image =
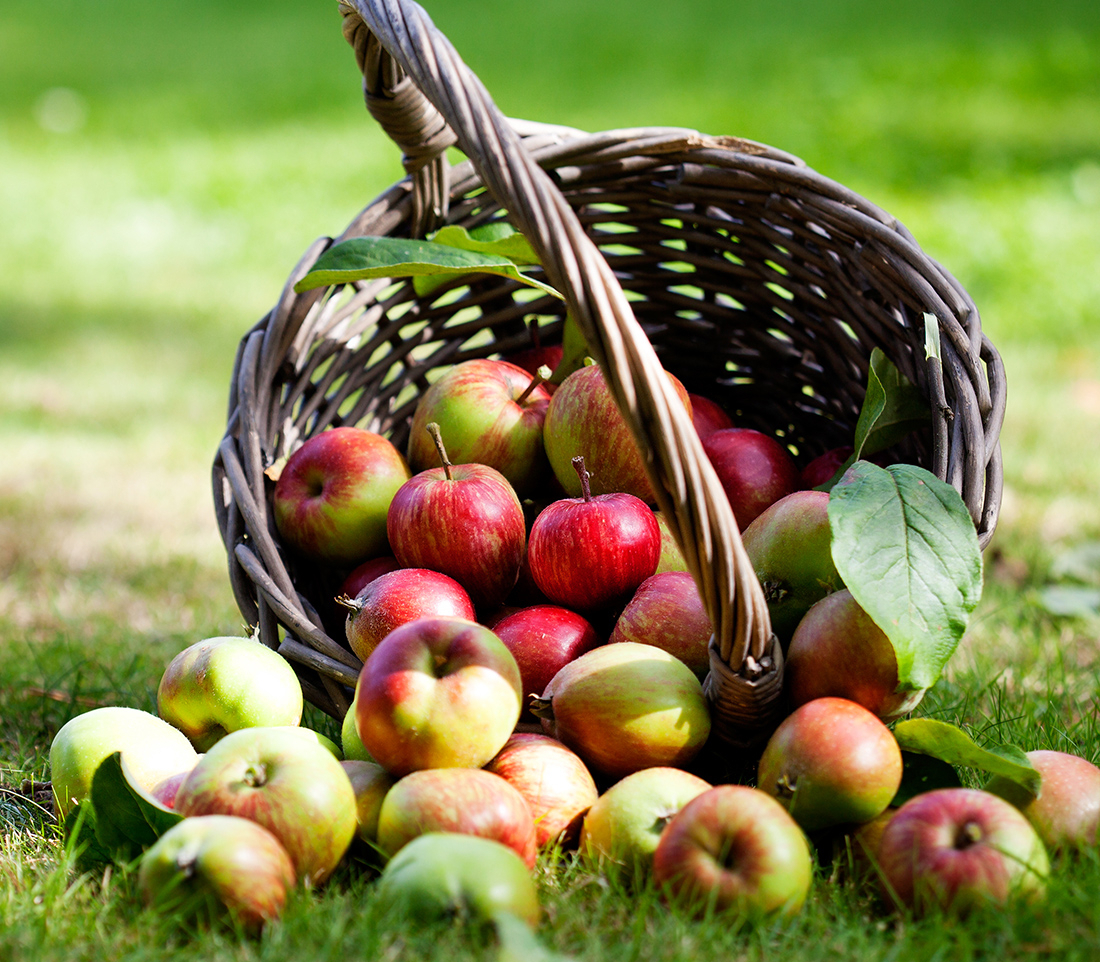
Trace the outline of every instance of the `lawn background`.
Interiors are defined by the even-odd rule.
[[[209,468],[223,429],[229,371],[238,339],[270,307],[299,254],[319,235],[337,233],[368,200],[401,175],[399,158],[364,111],[356,69],[333,2],[188,3],[6,1],[0,13],[0,509],[0,785],[45,778],[49,740],[62,722],[91,704],[122,703],[149,709],[163,664],[184,645],[210,634],[240,632],[210,501]],[[509,115],[591,129],[664,123],[748,137],[788,150],[896,215],[974,296],[988,334],[1006,358],[1010,395],[1003,439],[1006,485],[1001,525],[987,556],[987,592],[971,631],[926,709],[963,721],[981,738],[1100,754],[1095,722],[1100,566],[1085,554],[1100,538],[1100,28],[1096,2],[810,2],[503,0],[437,0],[427,9]],[[0,843],[0,952],[61,952],[65,936],[35,927],[36,898],[58,885],[57,847],[13,828]],[[139,935],[116,919],[130,904],[124,891],[101,900],[105,916],[83,936],[87,905],[72,915],[68,950],[94,957],[118,938],[141,958]],[[1071,914],[1047,934],[1071,947],[1100,949],[1095,911],[1085,922]],[[848,950],[866,957],[917,948],[892,930]],[[1051,584],[1068,589],[1084,617],[1054,617],[1041,604]],[[1100,875],[1093,866],[1085,890],[1100,899]],[[584,943],[563,933],[559,944],[584,953]],[[636,957],[650,957],[651,945],[634,939]],[[22,810],[0,808],[18,830]],[[996,940],[975,951],[1005,954]]]

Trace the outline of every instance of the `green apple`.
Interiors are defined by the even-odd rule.
[[[341,732],[341,744],[344,760],[375,761],[363,744],[358,732],[356,718],[357,712],[355,696],[342,721]]]
[[[129,707],[112,706],[98,708],[74,717],[56,733],[50,748],[50,768],[57,818],[63,822],[72,809],[90,794],[92,779],[101,762],[114,752],[120,751],[133,778],[140,787],[151,793],[158,784],[175,775],[192,769],[199,759],[198,753],[184,734],[156,715]]]
[[[281,655],[256,640],[240,637],[213,637],[195,643],[176,655],[166,668],[158,687],[157,704],[160,716],[186,734],[198,751],[206,751],[226,733],[248,727],[298,725],[303,712],[303,697],[300,683],[292,667]]]

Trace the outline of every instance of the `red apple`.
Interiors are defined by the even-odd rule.
[[[884,811],[897,793],[902,775],[902,757],[896,740],[879,718],[858,704],[841,698],[821,698],[799,707],[782,722],[769,740],[760,759],[758,769],[758,787],[778,800],[806,831],[870,821]]]
[[[273,514],[279,534],[287,545],[311,559],[334,565],[354,565],[388,551],[386,536],[386,514],[393,495],[410,475],[403,457],[388,440],[377,434],[354,427],[337,427],[311,437],[289,457],[276,483],[273,496]]]
[[[592,625],[581,615],[563,607],[552,605],[534,605],[506,614],[490,626],[513,655],[520,670],[522,689],[525,699],[531,694],[540,695],[557,672],[566,664],[585,652],[599,645],[601,640]],[[525,706],[522,718],[527,721],[536,721]]]
[[[739,785],[721,785],[699,794],[674,815],[661,834],[654,854],[653,879],[670,899],[703,913],[733,910],[740,916],[789,916],[798,912],[806,899],[813,879],[813,862],[809,846],[801,828],[775,800],[759,790]]]
[[[801,469],[799,476],[800,487],[806,489],[813,489],[829,481],[853,453],[854,449],[850,444],[828,450],[814,458]]]
[[[422,617],[455,617],[473,621],[475,612],[471,599],[459,583],[447,575],[424,568],[402,568],[379,576],[367,584],[354,599],[340,598],[341,602],[350,609],[345,628],[348,642],[353,652],[364,662],[385,636],[399,626]]]
[[[703,447],[726,493],[740,530],[745,530],[751,522],[769,506],[798,488],[798,473],[792,457],[785,447],[769,435],[748,428],[730,428],[715,432],[703,441]]]
[[[667,572],[654,575],[642,582],[616,622],[609,639],[609,644],[629,641],[653,645],[666,651],[680,659],[702,680],[710,668],[708,646],[713,630],[693,577],[685,572]]]
[[[889,639],[856,602],[848,590],[844,589],[828,595],[812,606],[795,630],[786,658],[786,683],[792,706],[797,707],[817,698],[835,696],[856,702],[887,722],[912,710],[923,699],[924,689],[899,691],[897,657]]]
[[[350,780],[355,794],[357,813],[357,835],[363,841],[369,843],[376,842],[379,817],[384,798],[397,781],[382,766],[370,761],[346,759],[340,762]]]
[[[516,583],[526,546],[526,526],[521,502],[503,474],[488,465],[475,463],[452,465],[444,449],[438,426],[433,423],[428,428],[434,432],[443,466],[420,471],[395,493],[387,516],[387,531],[393,552],[402,566],[434,569],[455,578],[466,589],[476,607],[487,609],[502,603]]]
[[[654,573],[660,555],[660,531],[651,509],[637,497],[623,493],[591,496],[584,459],[577,457],[574,464],[575,471],[582,479],[582,497],[555,501],[542,510],[532,526],[528,544],[528,559],[533,579],[540,590],[555,604],[581,611],[614,607],[626,601],[642,581]]]
[[[885,887],[895,900],[921,914],[937,907],[961,915],[974,909],[1005,904],[1012,896],[1035,897],[1042,894],[1049,871],[1049,859],[1041,840],[1029,822],[1014,806],[993,794],[976,789],[949,788],[918,795],[902,805],[884,829],[877,853]]]
[[[528,804],[519,791],[503,778],[484,769],[455,767],[430,769],[412,772],[399,780],[384,797],[378,819],[377,841],[380,849],[390,858],[415,838],[430,832],[453,832],[487,838],[509,846],[519,854],[529,868],[534,866],[538,851],[534,818]]]
[[[492,631],[474,622],[456,618],[422,618],[398,627],[382,641],[363,665],[356,690],[357,729],[364,747],[377,762],[397,776],[425,768],[460,767],[480,768],[502,748],[519,719],[522,695],[519,670],[514,657]]]
[[[702,395],[689,393],[693,425],[700,439],[704,440],[715,431],[734,427],[733,421],[724,409],[714,401]]]
[[[561,362],[563,357],[563,349],[561,345],[546,345],[532,347],[509,355],[503,359],[528,372],[533,377],[540,374],[540,368],[548,368],[552,373]],[[557,386],[547,380],[544,384],[549,394],[553,394]]]
[[[438,423],[453,460],[457,462],[486,464],[501,472],[520,495],[528,493],[547,473],[543,442],[543,426],[550,398],[544,385],[538,384],[531,391],[532,375],[516,365],[501,360],[473,359],[458,364],[440,377],[420,398],[411,423],[408,450],[409,465],[415,473],[439,464],[435,446],[427,432],[427,424]]]
[[[542,734],[517,732],[510,737],[501,750],[484,768],[508,781],[527,801],[535,821],[537,844],[540,848],[556,843],[568,848],[576,843],[585,814],[598,798],[598,790],[588,769],[581,758],[559,741]]]
[[[355,598],[364,587],[379,576],[402,567],[395,557],[391,555],[384,555],[368,560],[359,565],[348,574],[341,585],[341,594],[350,598]]]
[[[655,573],[661,573],[669,571],[688,571],[687,564],[680,547],[669,529],[667,521],[661,511],[657,510],[653,512],[659,526],[661,537],[661,544],[659,560]]]

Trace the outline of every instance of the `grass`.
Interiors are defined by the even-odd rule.
[[[131,869],[81,874],[22,783],[47,779],[49,740],[66,719],[96,703],[150,708],[163,664],[185,644],[207,635],[240,632],[210,504],[209,466],[224,425],[226,386],[237,339],[271,304],[295,260],[317,235],[336,232],[377,192],[401,175],[397,156],[363,111],[354,65],[331,5],[273,0],[265,6],[206,0],[168,8],[125,0],[86,5],[8,0],[0,23],[0,449],[0,899],[0,959],[286,958],[498,958],[498,950],[447,926],[421,931],[391,924],[374,904],[368,871],[356,863],[320,895],[297,895],[283,922],[255,943],[226,932],[190,932],[140,907]],[[970,290],[1007,365],[1011,397],[1002,440],[1007,482],[1000,527],[986,558],[986,594],[965,641],[921,710],[963,723],[979,740],[1100,754],[1096,709],[1100,620],[1053,616],[1040,602],[1069,550],[1100,540],[1100,10],[1088,0],[888,4],[849,0],[823,6],[798,0],[755,6],[696,0],[686,6],[613,0],[602,3],[438,0],[429,10],[509,114],[592,129],[666,123],[746,136],[785,148],[894,213]],[[664,909],[649,889],[627,895],[574,867],[541,872],[547,945],[589,959],[773,958],[938,959],[1094,958],[1100,948],[1100,857],[1058,859],[1045,903],[961,921],[891,916],[838,876],[825,856],[809,907],[793,922],[746,929],[727,919],[695,922]]]

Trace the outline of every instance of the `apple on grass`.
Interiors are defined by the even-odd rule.
[[[710,665],[708,646],[713,630],[694,579],[687,572],[666,572],[653,575],[642,582],[618,618],[609,638],[609,643],[636,642],[656,646],[679,658],[702,680],[707,675]]]
[[[899,808],[882,832],[877,853],[884,887],[893,899],[921,916],[936,908],[961,915],[978,908],[1005,905],[1013,897],[1033,899],[1043,894],[1050,867],[1047,851],[1032,825],[1013,805],[991,793],[976,789],[948,788],[917,795]]]
[[[373,758],[398,777],[423,768],[461,767],[480,768],[502,748],[519,719],[522,695],[519,670],[514,657],[492,631],[472,621],[455,618],[421,618],[398,627],[383,639],[364,664],[356,686],[356,722],[360,740]]]
[[[164,912],[178,912],[207,922],[226,917],[253,933],[280,916],[295,882],[295,869],[288,852],[270,831],[253,821],[233,815],[204,815],[184,819],[164,833],[141,857],[138,874],[138,887],[146,904]]]
[[[281,655],[254,639],[239,637],[212,637],[188,646],[170,661],[161,678],[157,692],[158,714],[190,738],[196,749],[203,753],[228,732],[246,727],[267,726],[298,726],[303,710],[302,688],[295,671]]]
[[[798,472],[790,453],[774,438],[754,429],[742,428],[729,428],[715,431],[702,442],[704,450],[719,479],[731,505],[739,530],[743,531],[767,508],[781,498],[798,489]]]
[[[298,878],[315,885],[327,879],[346,852],[357,831],[356,797],[348,776],[340,762],[316,740],[302,737],[293,730],[277,728],[247,728],[226,735],[204,755],[182,784],[176,796],[175,810],[184,817],[213,814],[238,815],[263,825],[278,838],[292,858]]]
[[[757,789],[739,785],[722,785],[705,791],[686,803],[666,825],[658,840],[653,859],[653,879],[669,900],[704,914],[732,911],[750,918],[794,915],[803,907],[813,879],[813,862],[809,845],[801,828],[774,799]]]
[[[394,493],[411,475],[403,457],[386,438],[372,432],[348,426],[329,429],[308,439],[287,461],[280,474],[273,493],[273,512],[278,532],[285,543],[307,558],[331,565],[357,565],[368,558],[387,553],[386,513]]]
[[[431,832],[454,832],[492,839],[508,846],[517,852],[529,869],[534,866],[538,851],[534,818],[528,803],[516,788],[501,776],[481,768],[430,768],[413,772],[399,779],[385,795],[378,817],[377,842],[379,849],[390,858],[416,837]]]
[[[379,765],[371,761],[355,760],[343,760],[341,764],[348,776],[355,794],[357,811],[357,835],[363,842],[372,843],[376,841],[380,811],[386,794],[396,784],[396,780]]]
[[[358,732],[356,703],[354,696],[341,724],[341,747],[344,760],[352,760],[373,762],[374,760],[363,744]]]

